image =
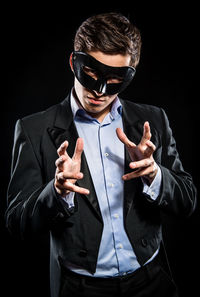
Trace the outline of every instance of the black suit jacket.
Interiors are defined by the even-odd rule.
[[[18,121],[16,125],[12,164],[12,174],[8,191],[7,225],[11,232],[24,238],[37,236],[50,231],[50,250],[51,256],[50,267],[52,279],[51,284],[52,297],[58,297],[60,268],[66,261],[79,265],[91,272],[95,272],[99,247],[103,228],[103,222],[97,198],[84,154],[82,156],[82,166],[81,170],[84,174],[84,178],[76,183],[90,190],[90,194],[86,196],[78,194],[75,195],[75,208],[73,212],[68,211],[66,203],[56,194],[54,187],[55,162],[58,157],[57,149],[64,140],[69,140],[68,154],[72,156],[78,135],[74,124],[68,96],[62,103],[54,106],[45,111],[29,116]],[[196,201],[196,191],[190,175],[184,171],[181,163],[167,118],[163,110],[153,106],[138,104],[120,99],[123,107],[123,120],[124,130],[127,135],[134,143],[138,143],[142,137],[144,121],[149,121],[152,135],[152,141],[157,147],[153,157],[161,169],[162,175],[162,185],[159,197],[154,202],[142,193],[142,183],[140,178],[124,182],[124,223],[127,234],[140,264],[143,265],[153,254],[158,248],[162,239],[161,222],[160,213],[164,212],[187,216],[191,214],[195,207]],[[125,149],[125,172],[130,171],[129,165],[130,159]]]

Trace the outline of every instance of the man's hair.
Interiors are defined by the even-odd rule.
[[[129,54],[131,57],[131,66],[136,67],[139,62],[140,57],[141,45],[141,36],[139,31],[126,17],[119,13],[109,12],[111,13],[105,13],[92,16],[85,20],[78,29],[75,36],[74,43],[74,50],[77,51],[87,52],[94,51],[100,51],[106,54],[114,55],[115,54],[120,54],[124,55]]]

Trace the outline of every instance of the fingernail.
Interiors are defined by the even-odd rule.
[[[66,146],[67,142],[68,141],[66,141],[62,143],[61,146],[63,148]]]
[[[81,173],[77,173],[77,178],[83,178],[83,173],[79,172]]]
[[[136,164],[134,163],[130,163],[130,168],[135,168],[136,166]]]

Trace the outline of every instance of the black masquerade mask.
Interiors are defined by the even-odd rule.
[[[120,67],[114,67],[106,65],[100,62],[88,54],[81,52],[75,51],[72,56],[74,73],[79,82],[86,88],[93,91],[94,90],[100,93],[111,95],[119,93],[123,91],[130,83],[135,75],[136,69],[130,66]]]

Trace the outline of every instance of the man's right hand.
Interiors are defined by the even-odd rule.
[[[55,163],[56,165],[55,180],[54,185],[57,192],[59,194],[63,197],[64,197],[71,192],[76,192],[82,194],[88,195],[89,194],[89,190],[75,185],[76,181],[83,178],[83,173],[80,172],[81,164],[81,155],[83,151],[83,140],[82,138],[78,138],[77,140],[75,149],[74,154],[72,158],[70,158],[66,150],[68,146],[68,141],[63,142],[59,148],[58,148],[57,152],[59,156]]]

